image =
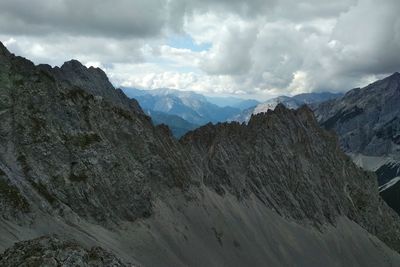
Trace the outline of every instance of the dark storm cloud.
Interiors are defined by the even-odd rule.
[[[306,1],[286,0],[213,0],[205,0],[201,1],[195,0],[173,0],[170,3],[187,13],[195,11],[204,12],[213,12],[234,13],[243,17],[252,18],[256,16],[261,16],[268,17],[273,20],[277,18],[282,19],[296,20],[300,21],[313,19],[317,17],[334,17],[347,10],[351,4],[355,4],[358,0],[340,0],[332,1],[310,0]]]
[[[309,19],[319,16],[325,17],[334,16],[348,8],[350,0],[341,0],[329,2],[312,0],[306,2],[287,0],[205,0],[201,1],[195,0],[119,0],[115,1],[107,0],[36,0],[32,1],[20,0],[1,0],[0,5],[0,29],[1,33],[25,34],[31,34],[35,35],[53,33],[64,33],[124,37],[145,37],[158,35],[166,25],[176,29],[181,29],[184,16],[189,16],[196,12],[215,12],[232,13],[249,18],[256,16],[268,16],[272,19],[283,18],[300,20]]]
[[[53,33],[67,33],[81,35],[112,36],[120,38],[127,37],[144,37],[153,36],[159,34],[166,22],[168,16],[166,8],[166,2],[162,0],[147,0],[143,1],[131,0],[120,0],[116,1],[106,0],[37,0],[33,1],[17,0],[2,0],[0,3],[0,31],[3,33],[24,34],[37,35]]]

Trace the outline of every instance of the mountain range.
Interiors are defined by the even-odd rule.
[[[272,111],[278,104],[282,104],[291,109],[296,109],[300,107],[305,104],[311,107],[328,100],[337,98],[341,96],[341,93],[334,93],[324,92],[322,93],[305,93],[297,95],[291,97],[287,96],[281,96],[274,98],[268,100],[255,106],[251,107],[232,117],[228,119],[231,121],[248,122],[251,116],[259,113],[266,112],[271,109]]]
[[[380,198],[375,174],[361,169],[341,150],[335,134],[321,128],[311,109],[305,106],[293,111],[280,103],[272,110],[252,116],[246,125],[236,122],[207,124],[187,133],[178,142],[166,125],[155,126],[136,100],[128,98],[121,90],[113,88],[104,72],[97,68],[86,68],[77,61],[66,62],[62,67],[35,65],[27,59],[13,55],[0,42],[0,252],[0,266],[19,266],[26,263],[35,266],[308,266],[396,266],[400,264],[400,217]]]
[[[256,100],[252,99],[245,99],[233,97],[225,97],[221,96],[219,97],[213,96],[214,97],[208,96],[206,96],[207,101],[213,104],[217,105],[221,107],[228,107],[228,106],[240,109],[240,110],[244,110],[255,106],[259,104],[260,104],[260,102]]]
[[[126,95],[137,100],[146,113],[158,124],[165,124],[169,126],[176,137],[180,137],[187,132],[201,125],[220,122],[231,121],[248,122],[252,114],[257,114],[263,112],[267,112],[268,109],[274,109],[280,102],[289,108],[295,109],[305,104],[312,105],[341,96],[339,93],[307,93],[296,95],[292,97],[284,96],[273,98],[262,103],[258,101],[250,99],[243,99],[231,97],[208,97],[201,94],[190,91],[184,91],[166,88],[149,90],[143,90],[132,88],[122,88]]]
[[[162,112],[170,115],[174,115],[178,116],[192,124],[201,125],[211,122],[214,123],[226,121],[230,117],[241,111],[239,108],[231,107],[229,106],[223,107],[210,103],[205,96],[191,91],[182,91],[171,89],[166,89],[142,90],[131,88],[123,88],[124,91],[129,97],[134,98],[138,101],[144,110]]]

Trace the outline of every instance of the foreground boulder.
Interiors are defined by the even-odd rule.
[[[127,265],[110,253],[99,247],[92,248],[89,250],[82,247],[74,241],[63,241],[54,236],[52,237],[46,237],[38,238],[33,240],[20,242],[16,244],[11,248],[6,250],[3,254],[0,255],[0,266],[18,267],[30,266],[63,267],[68,267],[72,266],[81,267],[109,266],[118,267],[123,267],[134,266],[132,265]]]

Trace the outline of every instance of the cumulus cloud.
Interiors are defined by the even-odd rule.
[[[240,91],[239,87],[233,79],[229,76],[211,76],[200,73],[192,72],[183,72],[167,70],[158,64],[150,63],[144,63],[140,64],[116,64],[105,70],[112,79],[122,86],[129,87],[133,87],[145,89],[152,88],[175,88],[183,90],[192,90],[204,93],[219,94],[235,94],[246,95],[246,92]]]
[[[77,59],[85,63],[91,61],[96,61],[101,62],[105,65],[115,62],[139,62],[143,61],[143,42],[139,40],[129,40],[121,41],[114,39],[99,37],[71,36],[67,35],[53,35],[45,37],[28,36],[0,35],[1,40],[3,40],[6,46],[14,53],[28,58],[36,63],[45,63],[53,65],[59,65],[72,58]]]
[[[252,58],[250,54],[257,34],[257,28],[254,24],[245,22],[245,21],[233,18],[222,25],[219,30],[219,38],[213,43],[213,47],[206,56],[201,64],[202,69],[211,74],[234,75],[243,74],[247,74],[252,64]],[[233,24],[231,20],[235,21]]]
[[[400,24],[400,18],[398,14],[400,10],[400,2],[395,0],[389,0],[382,2],[377,5],[376,1],[370,0],[364,0],[352,8],[346,13],[341,15],[332,34],[332,39],[333,45],[339,52],[335,64],[336,71],[340,73],[375,73],[382,74],[399,70],[400,64]]]
[[[115,1],[101,0],[95,2],[87,0],[38,0],[29,2],[21,0],[2,0],[0,4],[0,38],[12,52],[31,58],[34,62],[58,65],[71,58],[76,58],[89,65],[102,66],[116,85],[127,85],[147,88],[166,87],[195,90],[209,93],[234,94],[265,98],[282,94],[292,94],[315,91],[343,91],[366,83],[400,69],[400,20],[397,13],[400,9],[400,1],[388,0],[378,3],[373,0],[339,0],[335,1],[303,0],[299,1],[289,0],[119,0]],[[174,45],[171,36],[181,36],[190,40],[185,47]],[[207,48],[195,49],[195,45]]]

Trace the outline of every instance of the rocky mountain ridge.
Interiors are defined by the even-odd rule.
[[[297,95],[291,97],[287,96],[280,96],[273,98],[254,106],[244,110],[239,114],[237,114],[229,119],[229,121],[248,122],[250,119],[251,115],[255,115],[261,113],[266,112],[269,110],[274,110],[279,104],[283,104],[286,107],[292,109],[296,109],[304,105],[308,105],[312,108],[322,102],[340,97],[342,95],[339,93],[329,93],[305,93]]]
[[[106,76],[101,71],[84,67],[76,62],[68,63],[63,67],[36,66],[27,60],[10,54],[4,46],[0,45],[0,172],[0,249],[5,250],[18,241],[56,234],[62,239],[73,239],[87,252],[94,246],[101,246],[125,261],[144,266],[263,266],[267,265],[334,266],[391,266],[400,263],[400,219],[379,197],[375,176],[358,168],[341,151],[334,136],[320,128],[310,109],[304,107],[295,112],[280,105],[273,111],[253,116],[248,125],[233,123],[209,124],[186,134],[179,142],[172,137],[168,127],[162,125],[155,127],[136,102],[110,87]],[[18,262],[20,251],[30,251],[37,241],[33,240],[18,245],[0,256],[0,261]]]
[[[391,187],[400,175],[400,110],[399,106],[400,100],[400,73],[394,73],[393,75],[362,88],[358,88],[351,90],[341,98],[321,104],[315,111],[322,126],[329,130],[335,131],[339,136],[342,149],[351,156],[356,163],[366,169],[376,172],[383,197],[387,195],[399,195],[399,191],[395,187]],[[394,202],[392,197],[388,204],[400,213],[400,205],[398,201],[398,196]],[[394,190],[397,192],[388,192]]]

